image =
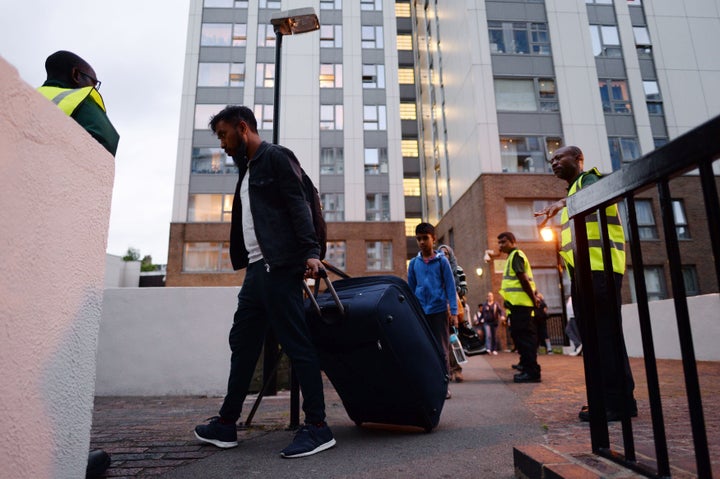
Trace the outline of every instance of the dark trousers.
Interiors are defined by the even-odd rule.
[[[446,365],[449,373],[451,370],[449,355],[450,351],[449,331],[448,326],[449,323],[448,318],[448,312],[444,311],[439,313],[426,314],[426,318],[429,324],[431,330],[436,339],[442,347],[445,357]]]
[[[225,420],[238,421],[268,329],[272,328],[280,344],[288,356],[301,388],[306,422],[316,424],[325,420],[325,410],[322,380],[317,353],[311,341],[305,318],[302,283],[304,266],[292,268],[275,268],[267,273],[262,260],[248,265],[245,279],[238,297],[238,305],[229,337],[231,353],[231,363],[227,393],[219,414]]]
[[[492,324],[486,322],[484,323],[485,343],[486,348],[488,352],[495,351],[499,350],[498,349],[497,333],[498,323]]]
[[[635,401],[633,395],[634,383],[622,331],[621,310],[621,302],[614,303],[611,301],[604,272],[593,271],[592,275],[597,327],[599,350],[599,358],[603,381],[603,387],[606,409],[618,412],[624,411],[626,406],[633,412],[636,408]],[[578,308],[581,299],[588,299],[586,295],[581,298],[577,296],[583,292],[578,291],[576,283],[572,281],[571,288],[574,308]],[[583,341],[583,336],[588,325],[584,319],[581,311],[575,310],[575,315]],[[620,300],[623,275],[614,273],[614,286],[618,298]],[[620,325],[613,325],[611,319],[614,310],[620,320]]]
[[[510,306],[511,335],[516,348],[520,356],[520,363],[522,370],[531,376],[540,376],[540,366],[537,362],[537,335],[536,324],[532,315],[534,308],[521,306]]]

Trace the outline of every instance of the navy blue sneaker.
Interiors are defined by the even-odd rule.
[[[310,424],[305,424],[296,434],[292,443],[281,451],[281,457],[288,458],[294,458],[312,455],[332,447],[337,444],[330,429],[324,422],[321,426],[317,426]]]
[[[237,430],[235,424],[224,424],[220,422],[220,416],[209,418],[209,423],[205,425],[198,425],[195,429],[195,437],[201,441],[209,443],[221,448],[230,448],[238,446],[237,437]]]

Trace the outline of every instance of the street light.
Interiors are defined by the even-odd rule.
[[[563,274],[562,260],[560,254],[560,244],[559,235],[551,226],[545,226],[540,231],[541,236],[545,242],[555,241],[556,263],[557,261],[556,267],[558,274],[559,286],[561,298],[561,306],[562,316],[561,320],[563,328],[563,336],[565,339],[564,341],[567,345],[567,338],[564,332],[567,321],[567,315]]]

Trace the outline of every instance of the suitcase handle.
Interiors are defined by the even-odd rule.
[[[327,275],[327,271],[323,268],[318,271],[319,277],[325,281],[326,286],[338,308],[339,312],[343,317],[345,314],[345,309],[340,300],[332,284]],[[316,299],[316,295],[318,291],[318,287],[316,282],[315,294],[311,291],[306,281],[303,281],[303,286],[305,291],[318,315],[318,316],[322,317],[322,311]]]

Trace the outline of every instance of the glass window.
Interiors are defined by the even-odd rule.
[[[257,47],[274,47],[276,40],[276,36],[273,25],[269,24],[259,24],[258,26]]]
[[[626,80],[599,80],[599,87],[604,113],[618,113],[629,114],[631,111],[631,106]]]
[[[535,94],[535,88],[532,80],[522,80],[494,79],[495,89],[496,105],[497,111],[538,111]]]
[[[643,26],[633,27],[634,38],[636,46],[644,46],[651,45],[649,34],[647,27]]]
[[[322,206],[323,217],[327,222],[344,221],[344,193],[323,193],[320,194]]]
[[[320,48],[342,48],[342,25],[320,25]]]
[[[397,37],[397,46],[398,50],[405,51],[412,51],[412,36],[407,34],[399,34]]]
[[[404,3],[396,2],[395,5],[395,13],[397,18],[410,18],[410,4],[408,3]]]
[[[608,140],[613,171],[620,169],[623,163],[633,161],[641,156],[639,144],[637,138],[621,137],[608,137]]]
[[[688,226],[688,223],[683,200],[672,200],[672,207],[674,222],[678,239],[689,239],[691,238]]]
[[[272,9],[277,9],[281,8],[281,1],[279,0],[260,0],[259,4],[259,8]]]
[[[412,85],[415,83],[414,74],[414,70],[411,68],[398,68],[398,78],[399,84],[407,84]]]
[[[207,24],[203,24],[201,30],[201,46],[231,46],[231,41],[232,29],[233,25],[228,23],[218,24],[213,24],[209,23]]]
[[[614,0],[585,0],[585,3],[588,4],[612,4],[612,1]]]
[[[362,44],[362,48],[383,48],[383,26],[362,26],[361,33]]]
[[[647,109],[648,107],[648,113],[652,115],[662,115],[664,112],[662,99],[657,81],[643,81],[643,86],[645,94]]]
[[[404,196],[421,196],[421,184],[419,178],[403,178],[403,188]]]
[[[400,120],[416,120],[417,116],[417,107],[415,103],[400,103]]]
[[[232,209],[233,195],[229,194],[193,194],[189,196],[188,213],[188,222],[230,222]]]
[[[667,298],[667,291],[665,283],[665,279],[662,266],[644,266],[644,279],[645,279],[648,301],[653,301],[665,299]],[[635,271],[629,268],[630,280],[630,285],[632,302],[636,303],[637,301],[634,278]]]
[[[687,296],[692,296],[699,295],[700,291],[696,268],[694,265],[683,265],[682,270],[683,279],[686,295]]]
[[[408,140],[403,139],[401,142],[401,152],[403,157],[407,157],[416,158],[419,156],[419,152],[418,143],[416,139]]]
[[[320,151],[320,175],[334,175],[343,174],[344,170],[344,151],[343,147],[322,147]]]
[[[392,271],[393,267],[392,248],[392,241],[366,241],[366,245],[367,271]]]
[[[343,105],[320,105],[320,130],[343,130]]]
[[[539,137],[535,136],[521,137],[501,136],[500,141],[502,166],[503,172],[542,173],[546,173],[551,171],[546,159],[551,157],[553,152],[562,144],[562,139],[553,137]]]
[[[366,194],[366,221],[389,221],[390,217],[389,194],[375,193],[373,194]]]
[[[320,64],[320,88],[342,88],[343,84],[342,64]]]
[[[635,202],[637,222],[638,222],[639,234],[640,240],[658,239],[658,233],[653,212],[652,200],[646,199],[637,199]]]
[[[365,130],[387,130],[386,113],[386,105],[366,105],[363,107],[364,121],[363,126]]]
[[[642,5],[642,1],[640,0],[628,0],[628,5],[633,5],[640,6]]]
[[[198,174],[233,174],[237,172],[233,160],[220,148],[192,148],[191,172]]]
[[[209,122],[212,116],[213,116],[223,109],[227,105],[215,104],[195,104],[195,115],[194,128],[198,130],[209,130]]]
[[[257,87],[272,88],[274,87],[275,65],[271,63],[256,63],[256,82],[255,84]]]
[[[233,0],[204,0],[203,6],[206,8],[233,8]]]
[[[193,242],[184,244],[183,267],[183,271],[191,273],[233,272],[233,268],[229,256],[229,242]]]
[[[267,105],[259,104],[254,106],[253,110],[256,118],[258,130],[272,130],[273,126],[273,118],[274,116],[273,105]]]
[[[654,148],[656,149],[661,147],[668,143],[669,139],[667,138],[653,138]]]
[[[506,210],[508,230],[513,232],[518,239],[538,241],[543,241],[539,232],[538,223],[533,213],[542,209],[554,202],[550,200],[506,200]],[[549,220],[548,226],[560,225],[560,215],[557,215]]]
[[[488,26],[491,48],[491,53],[525,54],[550,55],[550,42],[547,25],[546,23],[509,22],[489,21]]]
[[[422,222],[422,218],[418,217],[410,217],[406,216],[405,221],[405,236],[407,236],[415,238],[415,230],[418,224]]]
[[[382,0],[360,0],[361,10],[373,11],[381,11],[382,9]]]
[[[376,64],[363,64],[362,69],[362,84],[363,88],[385,88],[385,74],[384,65]]]
[[[198,87],[244,87],[245,67],[244,63],[199,63],[198,68]]]
[[[233,27],[232,46],[246,46],[247,42],[247,24],[235,24]]]
[[[613,25],[589,25],[594,56],[617,57],[622,57],[622,52],[617,27]]]
[[[364,148],[364,168],[365,174],[384,174],[388,173],[388,161],[387,148]]]
[[[320,0],[320,9],[323,10],[341,10],[342,8],[342,1],[340,0]]]
[[[327,241],[326,260],[331,264],[344,271],[346,267],[346,241]]]

